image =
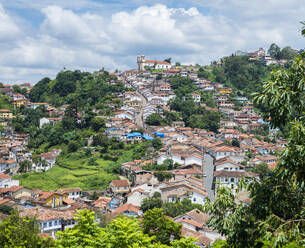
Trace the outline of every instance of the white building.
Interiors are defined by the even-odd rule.
[[[192,98],[194,102],[199,103],[201,99],[201,98],[200,94],[196,93],[192,93]]]
[[[215,170],[218,171],[224,170],[227,171],[245,171],[245,166],[226,157],[215,161],[214,166],[215,166]]]
[[[54,117],[50,118],[42,117],[44,118],[40,118],[39,125],[41,129],[44,124],[50,124],[48,123],[54,124],[62,120],[62,118],[56,118]]]
[[[0,173],[0,188],[8,188],[14,186],[19,186],[19,180],[12,180],[11,177],[3,173]]]
[[[177,163],[181,165],[188,165],[193,164],[202,165],[204,159],[202,155],[196,154],[189,155],[185,156],[177,154],[165,155],[167,154],[163,154],[158,157],[157,162],[158,165],[163,163],[166,159],[172,159],[174,163]]]
[[[212,155],[217,159],[218,159],[228,156],[234,156],[238,155],[238,149],[237,147],[221,146],[222,147],[217,147],[212,151]]]
[[[142,55],[137,57],[138,70],[143,71],[148,67],[156,69],[164,69],[162,70],[170,69],[172,64],[165,61],[147,60],[144,55]]]
[[[55,238],[55,234],[57,231],[61,231],[74,226],[77,222],[74,218],[74,211],[62,211],[46,209],[38,208],[33,208],[29,209],[26,209],[19,213],[21,218],[27,217],[26,216],[31,218],[35,217],[35,218],[38,223],[40,230],[41,233],[46,233],[50,235],[51,237]]]
[[[243,178],[247,178],[258,177],[257,174],[251,172],[239,171],[235,171],[221,170],[219,171],[215,171],[214,173],[215,183],[216,181],[215,193],[216,195],[216,190],[219,184],[224,185],[228,187],[232,190],[233,194],[236,195],[236,189],[237,191],[239,181],[243,179]]]

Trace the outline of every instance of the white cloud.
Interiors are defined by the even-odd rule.
[[[7,14],[1,4],[0,7],[0,24],[1,22],[0,29],[0,42],[7,42],[17,37],[21,33],[19,28],[18,27],[13,21],[11,17]]]
[[[171,56],[175,61],[197,63],[208,63],[221,57],[230,54],[238,49],[249,50],[256,49],[261,46],[267,48],[273,42],[283,45],[291,45],[301,49],[303,41],[299,34],[299,19],[305,11],[304,7],[300,6],[298,0],[285,1],[263,0],[254,1],[232,0],[213,0],[201,1],[193,0],[191,5],[187,8],[171,8],[161,4],[150,6],[141,6],[133,10],[118,11],[106,16],[100,11],[91,12],[87,11],[78,12],[74,10],[86,5],[83,0],[78,0],[74,9],[61,7],[59,1],[53,3],[57,5],[44,6],[38,1],[30,0],[31,4],[40,9],[44,19],[34,33],[30,33],[14,22],[12,17],[3,8],[0,3],[0,21],[6,25],[0,25],[0,42],[9,39],[14,42],[5,42],[10,48],[1,49],[0,66],[1,73],[0,81],[10,80],[35,82],[45,76],[55,76],[57,71],[64,67],[71,69],[95,70],[104,67],[108,69],[120,69],[135,68],[135,55],[144,54],[152,58],[163,59]],[[210,8],[206,12],[200,11],[203,6]],[[17,4],[22,4],[24,0],[19,0]],[[67,2],[66,7],[72,2]]]

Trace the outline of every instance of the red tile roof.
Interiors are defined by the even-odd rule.
[[[128,180],[112,180],[111,184],[112,183],[115,187],[128,187],[129,185],[129,184]]]
[[[181,234],[186,237],[194,237],[198,239],[198,241],[206,247],[207,246],[213,241],[204,235],[189,229],[184,227],[182,227],[181,230]]]
[[[132,204],[125,204],[121,206],[122,207],[117,208],[115,212],[117,213],[121,213],[122,214],[127,211],[130,212],[136,212],[134,213],[138,214],[140,210],[140,208]]]
[[[25,188],[22,186],[11,186],[13,187],[6,188],[2,188],[0,189],[0,193],[12,192],[14,193],[18,191],[20,191],[18,190]]]
[[[1,200],[0,201],[0,205],[4,204],[10,201],[11,200],[6,198]]]
[[[145,63],[162,64],[171,65],[171,64],[165,61],[161,61],[151,60],[145,60]]]
[[[11,111],[7,109],[0,109],[0,112],[9,113],[11,113]]]
[[[2,173],[0,173],[0,180],[10,179],[11,177],[9,175]]]

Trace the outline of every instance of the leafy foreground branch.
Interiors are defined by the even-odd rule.
[[[235,202],[232,193],[227,188],[219,187],[217,190],[217,197],[214,203],[208,201],[205,207],[205,211],[212,216],[209,221],[209,226],[216,229],[226,237],[226,241],[215,242],[214,247],[305,247],[305,117],[305,53],[296,58],[290,68],[286,70],[283,69],[272,73],[272,79],[264,84],[262,92],[254,94],[254,100],[258,105],[262,105],[266,110],[265,117],[274,128],[285,129],[289,130],[288,143],[285,149],[281,154],[279,163],[272,175],[261,180],[260,182],[256,181],[251,182],[247,187],[250,193],[252,201],[247,205]]]
[[[194,244],[195,239],[189,238],[181,238],[181,225],[174,222],[164,216],[163,210],[159,209],[154,209],[146,212],[142,222],[136,219],[121,216],[111,221],[106,228],[100,228],[97,223],[94,222],[94,213],[87,210],[79,211],[76,217],[78,224],[74,227],[58,233],[58,238],[57,247],[62,248],[70,247],[71,248],[86,247],[90,248],[101,247],[114,248],[139,247],[158,248],[156,247],[166,248],[170,247],[181,248],[194,248],[199,247]],[[173,236],[174,241],[170,241]]]
[[[129,218],[124,216],[120,216],[110,222],[105,228],[99,227],[97,222],[95,222],[95,213],[89,210],[82,210],[78,211],[75,217],[78,223],[72,228],[57,232],[57,241],[50,238],[44,238],[39,236],[39,229],[35,220],[27,218],[20,219],[17,212],[14,213],[0,223],[0,247],[9,248],[160,248],[199,248],[194,242],[197,241],[193,238],[187,238],[181,237],[181,226],[165,216],[163,210],[158,208],[147,211],[144,216],[142,222],[134,218]]]

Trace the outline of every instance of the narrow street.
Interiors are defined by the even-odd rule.
[[[205,169],[203,173],[207,176],[205,177],[204,178],[204,187],[205,187],[209,197],[211,201],[214,201],[215,199],[214,193],[212,189],[213,179],[214,168],[213,157],[208,154],[205,154]]]
[[[136,123],[139,129],[140,128],[145,128],[145,127],[143,119],[143,115],[144,109],[147,103],[147,101],[145,97],[140,93],[137,90],[137,94],[140,98],[141,96],[141,106],[140,111],[137,117],[136,118]]]

